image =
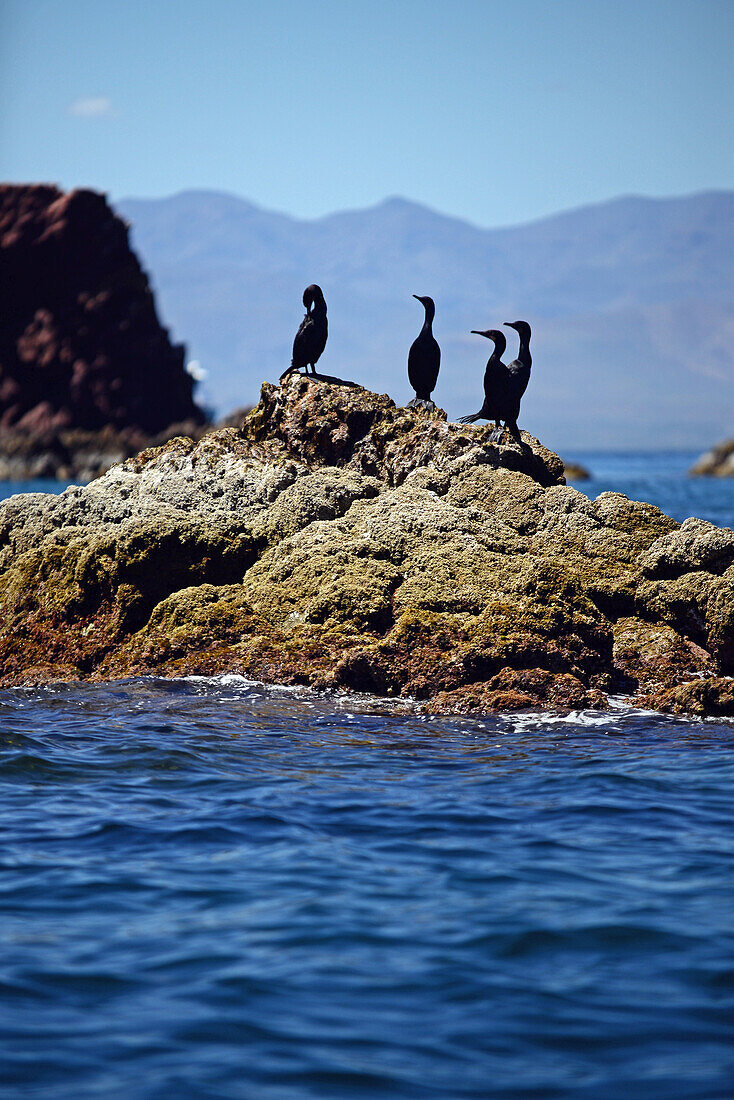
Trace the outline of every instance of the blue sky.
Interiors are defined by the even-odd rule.
[[[434,3],[430,0],[357,3],[224,0],[0,0],[0,177],[10,181],[45,180],[106,190],[114,198],[159,196],[194,187],[228,191],[297,216],[314,217],[342,208],[368,206],[396,193],[486,226],[515,223],[622,194],[670,195],[734,186],[733,98],[734,4],[727,0],[616,0],[534,0]]]

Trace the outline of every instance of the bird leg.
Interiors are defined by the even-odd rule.
[[[510,432],[514,441],[518,443],[521,448],[525,448],[526,446],[522,440],[516,421],[505,421],[506,427]]]

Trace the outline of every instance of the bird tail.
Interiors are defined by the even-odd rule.
[[[290,365],[280,376],[279,381],[282,382],[286,377],[297,369],[293,361],[292,361]]]
[[[481,415],[481,410],[479,413],[467,415],[459,419],[459,423],[473,423],[480,419]]]

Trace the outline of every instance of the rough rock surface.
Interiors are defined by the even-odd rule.
[[[734,440],[728,440],[702,455],[691,468],[688,473],[692,476],[734,477]]]
[[[564,483],[562,461],[531,437],[491,445],[489,428],[446,423],[445,416],[398,408],[385,396],[293,376],[281,388],[264,384],[260,403],[239,427],[222,428],[197,442],[182,437],[128,460],[85,488],[71,488],[60,496],[20,495],[0,506],[0,672],[5,685],[84,676],[96,679],[151,673],[168,675],[233,671],[264,680],[411,697],[430,711],[476,712],[496,709],[604,707],[608,692],[625,691],[672,709],[721,714],[734,666],[734,534],[694,519],[680,525],[652,506],[606,492],[594,502]]]
[[[193,381],[184,369],[184,347],[172,345],[158,319],[148,281],[128,243],[127,225],[108,207],[105,196],[85,189],[64,193],[51,185],[0,185],[0,428],[34,436],[63,431],[97,432],[103,429],[136,429],[151,436],[172,424],[206,419],[192,398]]]

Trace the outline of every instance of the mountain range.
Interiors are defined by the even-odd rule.
[[[698,448],[731,434],[734,413],[734,192],[707,192],[679,198],[624,197],[515,227],[488,230],[397,197],[367,209],[341,212],[307,221],[263,209],[235,196],[211,191],[189,191],[161,199],[126,199],[113,205],[132,226],[132,242],[150,276],[163,321],[207,374],[199,396],[221,413],[256,400],[262,379],[275,381],[290,361],[292,339],[303,314],[301,291],[312,281],[322,285],[329,308],[330,336],[318,369],[360,382],[403,403],[413,396],[406,377],[406,354],[423,321],[423,310],[412,294],[430,295],[436,300],[435,334],[442,348],[442,367],[434,397],[452,418],[481,407],[483,369],[492,345],[469,332],[524,317],[533,325],[533,372],[519,423],[554,449]],[[516,335],[507,329],[509,358],[516,353]]]

